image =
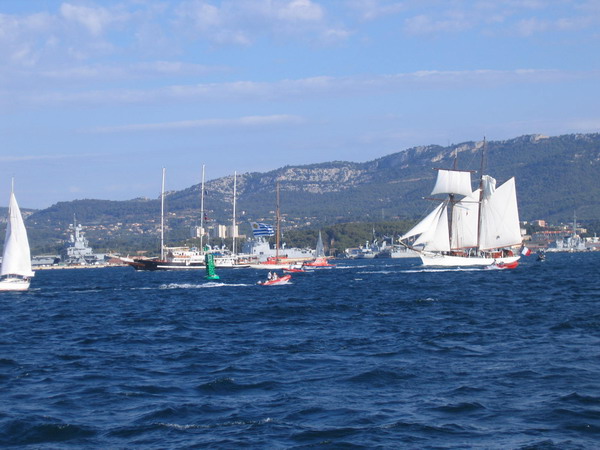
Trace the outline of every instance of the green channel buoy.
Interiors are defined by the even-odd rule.
[[[220,278],[215,272],[214,255],[211,253],[206,252],[205,255],[206,277],[207,280],[219,280]]]

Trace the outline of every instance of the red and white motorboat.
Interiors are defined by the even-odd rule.
[[[494,269],[498,270],[505,269],[513,269],[517,267],[518,265],[518,261],[509,262],[507,263],[501,261],[499,262],[495,262],[485,268],[490,269]]]
[[[291,279],[291,275],[288,274],[281,277],[274,278],[264,281],[260,281],[256,284],[264,286],[282,285],[287,284]]]

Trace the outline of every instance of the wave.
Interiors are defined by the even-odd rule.
[[[262,390],[271,391],[280,384],[273,381],[266,381],[250,384],[239,384],[235,382],[233,378],[227,377],[222,377],[198,386],[197,389],[206,393],[221,394],[230,394],[250,390]]]
[[[36,445],[48,443],[66,442],[94,437],[98,433],[93,428],[85,426],[59,422],[49,422],[49,417],[27,417],[22,419],[13,420],[3,424],[0,428],[0,445],[15,446]]]
[[[252,284],[238,283],[207,282],[207,283],[198,284],[190,283],[175,283],[163,284],[159,286],[159,289],[198,289],[207,288],[230,287],[244,287],[253,286]]]
[[[390,274],[397,273],[396,271],[388,270],[381,270],[377,271],[360,271],[357,273],[362,274],[386,274],[384,275]]]
[[[375,386],[382,386],[417,377],[414,373],[407,372],[401,369],[397,370],[376,369],[358,374],[349,378],[348,381],[355,383],[364,383]]]
[[[477,402],[460,402],[462,403],[450,404],[444,405],[433,408],[434,410],[447,413],[457,414],[485,409],[487,409],[483,405]]]
[[[405,273],[426,273],[459,272],[464,272],[481,271],[484,269],[480,268],[459,268],[453,267],[455,268],[432,268],[412,269],[400,270],[400,272]]]
[[[589,404],[600,405],[600,397],[596,396],[591,396],[581,395],[576,392],[567,395],[560,398],[560,400],[572,403],[576,403],[585,405]]]
[[[252,425],[262,425],[272,423],[275,419],[268,417],[267,418],[258,420],[237,420],[213,423],[214,424],[185,424],[169,423],[159,422],[155,424],[159,426],[178,430],[183,431],[191,429],[213,429],[227,427],[243,426]]]

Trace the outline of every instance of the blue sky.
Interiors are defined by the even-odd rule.
[[[83,198],[122,199],[159,195],[161,167],[167,167],[167,189],[181,189],[199,182],[203,163],[209,179],[239,172],[266,171],[283,166],[336,160],[365,161],[418,145],[447,144],[479,139],[502,140],[522,135],[596,132],[600,131],[600,0],[465,0],[184,0],[180,1],[136,0],[101,1],[1,0],[0,5],[0,204],[7,204],[11,176],[16,177],[16,191],[21,207],[43,208],[57,202]]]

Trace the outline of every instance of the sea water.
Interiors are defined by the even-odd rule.
[[[266,271],[243,269],[219,270],[220,282],[205,282],[203,272],[136,272],[130,268],[38,271],[28,292],[0,294],[0,445],[24,448],[205,448],[503,448],[584,449],[600,447],[600,254],[549,254],[543,263],[527,256],[515,270],[449,269],[423,268],[418,259],[338,261],[335,268],[295,274],[290,285],[265,287],[255,284],[266,277]]]

